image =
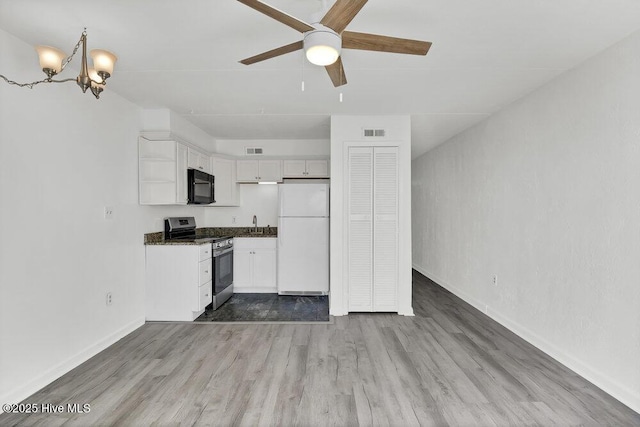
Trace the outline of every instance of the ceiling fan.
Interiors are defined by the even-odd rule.
[[[431,45],[430,42],[399,38],[373,34],[345,31],[345,29],[365,4],[368,0],[337,0],[324,16],[319,23],[309,24],[289,15],[258,0],[237,0],[240,2],[302,33],[304,39],[242,60],[242,64],[249,65],[295,51],[304,49],[308,60],[313,63],[325,67],[335,87],[343,85],[347,83],[342,62],[340,57],[341,49],[354,49],[385,52],[419,55],[426,55]]]

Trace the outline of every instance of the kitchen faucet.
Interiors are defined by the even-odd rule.
[[[255,215],[253,215],[253,219],[254,231],[255,232],[257,233],[258,229],[257,224],[257,216]]]

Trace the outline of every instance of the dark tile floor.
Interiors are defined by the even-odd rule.
[[[215,311],[208,307],[204,313],[195,320],[196,322],[235,321],[322,321],[330,321],[329,315],[328,296],[282,296],[275,294],[258,293],[254,294],[246,293],[235,294],[225,303]]]

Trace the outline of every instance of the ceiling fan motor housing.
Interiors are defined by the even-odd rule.
[[[315,30],[304,33],[304,48],[308,60],[314,64],[324,66],[332,64],[337,60],[341,53],[342,41],[340,35],[331,29],[320,24],[314,24]]]

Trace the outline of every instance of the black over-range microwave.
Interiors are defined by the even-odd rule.
[[[208,204],[215,203],[215,195],[214,176],[198,170],[188,169],[187,173],[188,191],[188,204]]]

